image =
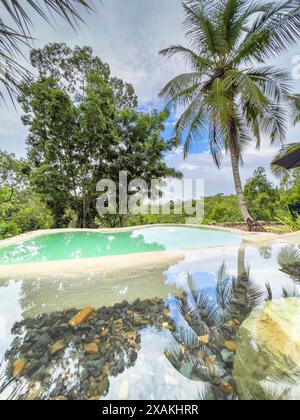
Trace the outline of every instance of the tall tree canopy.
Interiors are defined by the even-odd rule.
[[[38,77],[25,82],[21,87],[20,103],[24,111],[23,122],[29,129],[28,144],[28,158],[32,165],[30,180],[36,191],[44,195],[55,216],[56,226],[64,226],[66,222],[66,214],[76,213],[76,227],[93,226],[96,215],[97,181],[108,178],[118,182],[119,171],[127,171],[130,179],[142,177],[149,183],[152,177],[160,179],[169,176],[179,176],[177,172],[167,167],[163,160],[164,154],[171,146],[160,137],[167,114],[153,113],[149,115],[136,112],[137,100],[133,86],[111,76],[109,66],[93,55],[92,49],[86,47],[70,49],[65,44],[51,44],[40,50],[33,50],[31,55],[32,65],[38,70]]]
[[[223,150],[230,153],[236,193],[241,211],[249,229],[253,229],[255,225],[246,204],[238,166],[243,162],[243,153],[249,144],[255,142],[259,149],[263,135],[273,143],[286,141],[287,105],[291,98],[291,78],[289,73],[267,64],[270,59],[275,57],[296,43],[300,38],[300,4],[298,0],[271,1],[235,0],[190,0],[183,2],[185,17],[184,25],[189,46],[174,45],[160,52],[167,57],[181,55],[191,67],[191,72],[179,75],[167,84],[161,93],[171,108],[185,109],[176,125],[175,134],[177,144],[183,142],[186,156],[194,142],[209,137],[209,146],[215,162],[219,167]]]

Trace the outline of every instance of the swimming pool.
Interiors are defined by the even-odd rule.
[[[189,250],[229,245],[239,245],[242,241],[242,235],[229,232],[203,228],[173,227],[152,227],[120,232],[104,233],[88,231],[63,233],[55,233],[38,236],[36,238],[5,247],[0,248],[0,265],[12,265],[28,263],[65,260],[76,260],[80,259],[153,252],[172,251]]]
[[[281,243],[262,247],[247,242],[242,245],[186,252],[184,258],[158,266],[150,263],[145,266],[108,272],[100,271],[65,275],[61,272],[28,277],[10,275],[6,278],[0,278],[0,362],[0,399],[37,399],[47,400],[62,397],[72,400],[91,399],[114,400],[193,400],[278,399],[278,390],[284,389],[283,399],[299,400],[300,381],[293,361],[296,356],[287,363],[281,351],[290,348],[297,355],[299,318],[288,316],[299,312],[300,294],[300,247]],[[280,318],[276,311],[278,304],[280,312],[284,310],[285,330],[281,332],[281,342],[275,334],[265,342],[260,334],[252,338],[252,334],[265,330],[264,325],[268,324],[272,334],[276,329]],[[76,329],[67,323],[80,309],[94,307],[94,313]],[[11,382],[11,367],[17,360],[27,361],[19,380]],[[265,318],[265,304],[269,314],[274,305],[273,318]],[[287,343],[282,347],[282,336]]]

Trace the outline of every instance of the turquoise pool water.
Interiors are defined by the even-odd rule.
[[[38,262],[66,260],[90,258],[106,256],[121,255],[162,251],[169,251],[188,250],[218,246],[229,245],[239,245],[242,241],[242,236],[228,232],[202,228],[170,227],[154,227],[122,232],[109,233],[87,232],[81,232],[59,233],[44,235],[28,241],[2,248],[0,248],[0,265],[9,265]]]

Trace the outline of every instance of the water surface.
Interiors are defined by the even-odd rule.
[[[176,263],[154,266],[150,264],[144,267],[111,273],[90,273],[73,277],[61,275],[26,278],[9,278],[0,281],[0,358],[7,350],[7,363],[21,356],[30,358],[33,351],[35,361],[40,362],[45,371],[48,391],[39,397],[47,399],[62,393],[70,398],[91,397],[94,389],[97,396],[101,391],[101,399],[159,399],[163,400],[192,399],[238,399],[232,379],[232,367],[225,365],[221,358],[225,338],[234,342],[236,331],[223,331],[222,325],[224,313],[227,320],[235,319],[240,324],[249,316],[252,310],[266,299],[276,299],[288,295],[299,296],[300,262],[300,252],[298,246],[279,245],[270,248],[244,247],[233,246],[220,249],[192,250],[186,253],[186,257]],[[77,333],[68,329],[66,319],[86,305],[97,309],[98,318],[92,319]],[[82,350],[82,336],[91,341],[99,334],[100,348],[98,356],[87,356]],[[208,375],[210,363],[214,364],[215,369],[234,393],[229,395],[220,390],[216,376]],[[44,357],[50,345],[60,339],[68,339],[66,346],[57,356]],[[199,342],[199,337],[210,335],[212,341],[208,347]],[[87,380],[86,392],[78,385]],[[39,370],[26,379],[37,377],[41,374]],[[82,377],[81,383],[76,376],[79,368]],[[65,309],[77,308],[68,314]],[[43,312],[47,317],[39,317]]]
[[[173,251],[186,250],[235,244],[239,244],[243,241],[241,235],[223,231],[218,231],[210,229],[177,227],[154,227],[123,232],[109,233],[85,232],[57,233],[40,236],[34,239],[6,247],[0,249],[0,265],[4,265],[40,262],[79,259],[108,256],[165,251]]]

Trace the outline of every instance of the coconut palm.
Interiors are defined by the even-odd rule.
[[[292,102],[293,107],[294,117],[294,124],[300,123],[300,95],[294,95],[293,100],[293,104]]]
[[[80,10],[80,6],[88,10],[92,10],[91,1],[85,0],[43,0],[39,1],[27,0],[1,0],[1,14],[4,18],[0,17],[0,81],[13,101],[13,94],[17,91],[18,81],[25,78],[27,74],[26,70],[19,62],[22,51],[25,47],[29,46],[32,39],[31,33],[32,25],[32,15],[35,14],[39,16],[49,24],[55,15],[62,17],[75,29],[77,22],[82,21]],[[0,89],[0,101],[4,101],[4,93]]]
[[[266,136],[272,143],[278,142],[283,143],[286,135],[287,109],[286,105],[291,96],[290,85],[290,75],[285,71],[265,64],[269,60],[277,56],[300,39],[300,5],[298,0],[274,1],[230,0],[189,0],[183,2],[185,16],[184,25],[189,46],[174,45],[160,52],[167,57],[181,55],[191,67],[191,72],[177,76],[165,86],[160,95],[166,99],[168,107],[184,110],[175,127],[175,140],[177,145],[183,143],[185,157],[189,153],[192,143],[200,140],[209,133],[209,147],[215,162],[220,167],[223,150],[230,153],[235,187],[240,208],[244,219],[250,230],[255,225],[246,205],[239,169],[239,165],[243,162],[243,151],[252,141],[260,148],[262,134]]]

